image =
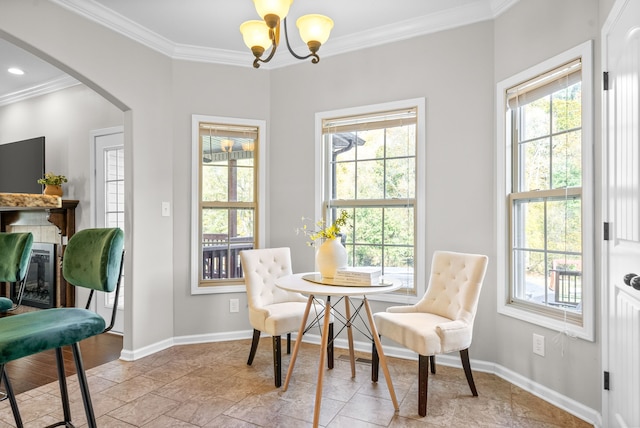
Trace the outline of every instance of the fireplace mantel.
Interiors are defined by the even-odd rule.
[[[49,208],[62,208],[62,200],[59,196],[55,196],[40,194],[12,193],[0,193],[0,210],[5,211],[7,210]]]

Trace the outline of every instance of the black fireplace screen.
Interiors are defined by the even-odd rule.
[[[49,308],[54,307],[55,289],[56,278],[55,269],[55,244],[43,243],[34,243],[32,249],[32,254],[27,276],[25,288],[22,303],[24,305],[40,308]],[[17,288],[18,284],[14,284],[12,290],[12,298],[15,300],[17,296]]]

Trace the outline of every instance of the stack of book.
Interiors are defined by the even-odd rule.
[[[342,268],[337,270],[334,276],[334,281],[342,285],[352,285],[369,286],[378,285],[381,280],[382,270],[378,267],[350,267],[346,268]]]

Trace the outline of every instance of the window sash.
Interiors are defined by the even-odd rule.
[[[332,140],[330,136],[334,134],[352,132],[356,134],[360,132],[414,125],[417,127],[417,107],[397,110],[390,110],[366,114],[328,118],[322,121],[322,140],[325,147],[327,161],[324,168],[326,181],[323,209],[323,218],[327,219],[333,213],[338,212],[342,209],[375,208],[408,208],[412,210],[413,226],[413,242],[412,249],[413,259],[410,263],[411,269],[402,273],[398,273],[399,279],[404,275],[404,287],[396,293],[417,295],[415,258],[417,253],[417,244],[416,221],[417,217],[415,196],[417,185],[417,172],[418,128],[414,131],[412,152],[411,156],[386,156],[386,150],[384,155],[364,160],[356,158],[346,161],[334,161],[332,154]],[[401,158],[413,160],[411,174],[413,182],[409,191],[410,197],[404,198],[360,198],[355,193],[353,199],[333,199],[335,190],[332,181],[335,177],[335,164],[346,163],[360,164],[364,162],[377,160],[383,162]],[[393,244],[387,242],[379,245],[383,246],[382,253],[393,248]],[[385,173],[382,185],[386,190],[387,178]],[[410,285],[406,280],[406,274],[410,275]],[[386,136],[383,144],[387,145]]]
[[[506,90],[506,105],[510,110],[512,134],[510,134],[512,154],[512,193],[508,194],[509,236],[509,277],[508,298],[509,303],[533,313],[579,326],[583,326],[583,312],[581,304],[579,312],[568,310],[561,305],[552,306],[547,298],[546,261],[544,276],[545,298],[541,303],[535,303],[522,298],[523,290],[519,294],[515,288],[525,285],[526,277],[519,278],[526,266],[520,266],[516,260],[518,254],[531,253],[541,253],[545,259],[556,252],[546,248],[549,236],[545,225],[542,239],[544,243],[544,249],[526,248],[518,245],[517,238],[521,231],[518,227],[524,227],[516,218],[516,203],[524,201],[540,201],[546,204],[553,201],[578,198],[582,200],[582,186],[553,188],[554,183],[548,182],[551,188],[520,191],[524,184],[524,162],[520,157],[521,153],[520,148],[522,144],[526,144],[529,140],[522,140],[519,132],[524,123],[520,123],[520,109],[526,105],[582,81],[582,60],[577,59]],[[551,129],[536,136],[534,140],[547,140],[551,150],[551,142],[557,136],[582,130],[582,123],[579,127],[555,132]],[[580,295],[580,303],[583,303],[584,289],[581,282]],[[584,226],[581,219],[581,242],[584,236]],[[551,163],[553,155],[551,151],[547,154]],[[551,118],[553,111],[545,113]],[[571,253],[558,252],[566,256]],[[581,153],[584,145],[581,140]],[[548,219],[545,212],[544,221]],[[552,180],[551,172],[548,180]],[[580,256],[581,260],[583,256],[582,250]]]
[[[235,292],[244,291],[244,280],[239,262],[239,251],[257,247],[263,241],[261,225],[264,221],[264,182],[263,175],[264,167],[260,150],[264,136],[264,121],[192,115],[192,201],[191,288],[192,294]],[[206,189],[204,180],[218,180],[214,184]],[[205,218],[210,222],[205,227]],[[234,185],[242,187],[231,189]],[[210,170],[205,174],[205,167]]]

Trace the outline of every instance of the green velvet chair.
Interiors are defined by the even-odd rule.
[[[15,303],[10,299],[0,295],[0,313],[4,313],[15,310],[21,305],[30,260],[33,242],[33,235],[30,233],[0,233],[0,282],[14,283],[18,284]]]
[[[62,273],[67,282],[73,286],[87,288],[91,291],[86,308],[52,308],[0,318],[0,370],[17,427],[24,427],[18,408],[18,404],[5,369],[5,364],[11,361],[51,349],[55,349],[64,421],[49,426],[60,426],[73,427],[71,416],[62,349],[63,346],[71,346],[87,421],[87,427],[97,427],[78,342],[109,330],[113,324],[113,316],[109,327],[101,316],[88,309],[94,291],[119,292],[122,268],[124,236],[122,230],[115,228],[108,229],[88,229],[80,231],[71,237],[64,253]]]

